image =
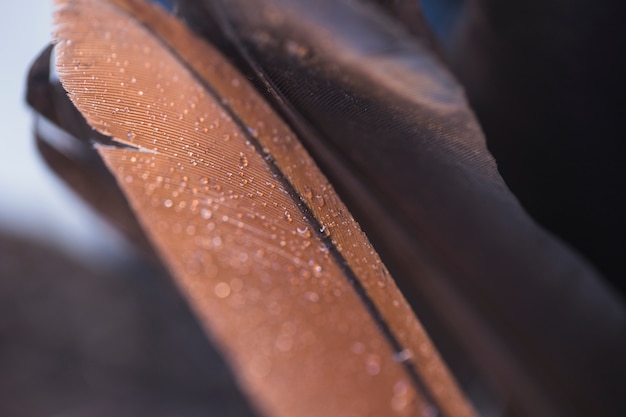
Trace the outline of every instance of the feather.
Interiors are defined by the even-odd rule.
[[[626,373],[626,311],[622,300],[604,285],[603,278],[583,259],[544,230],[527,214],[501,178],[485,143],[485,137],[458,84],[422,38],[406,30],[406,25],[381,12],[384,1],[286,0],[199,0],[230,43],[238,50],[272,102],[286,117],[352,211],[453,370],[473,376],[461,382],[481,380],[493,389],[511,414],[553,416],[624,415],[621,391]],[[543,144],[531,150],[538,159],[546,159]],[[483,62],[468,62],[467,72]],[[523,40],[529,34],[513,31]],[[558,209],[565,213],[571,209],[566,205]],[[491,91],[489,82],[479,87]],[[518,66],[521,75],[527,68]]]
[[[123,146],[97,145],[98,152],[112,171],[147,234],[210,335],[222,349],[242,385],[262,412],[269,416],[370,415],[426,415],[434,409],[448,416],[473,416],[473,411],[456,385],[422,327],[359,226],[292,131],[242,76],[214,49],[161,10],[142,1],[58,0],[56,18],[57,66],[65,90],[91,126]]]

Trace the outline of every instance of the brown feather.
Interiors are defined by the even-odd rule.
[[[94,128],[133,149],[101,146],[97,149],[117,179],[144,228],[204,326],[228,358],[238,378],[262,412],[269,416],[369,415],[376,416],[425,416],[433,406],[449,416],[473,416],[472,412],[426,334],[367,239],[333,189],[293,133],[234,68],[216,50],[190,33],[185,27],[159,9],[140,1],[57,0],[57,64],[64,86],[75,105]]]

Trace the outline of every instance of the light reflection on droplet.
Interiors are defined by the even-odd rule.
[[[316,302],[319,301],[319,297],[320,298],[318,294],[314,292],[309,291],[304,294],[304,295],[306,299],[312,302]]]
[[[296,230],[299,235],[303,237],[307,237],[307,238],[311,236],[311,234],[307,226],[303,226],[305,227],[297,227]]]
[[[412,400],[412,396],[409,382],[404,379],[399,381],[394,385],[393,394],[394,394],[391,400],[391,408],[395,411],[401,411],[405,410]]]
[[[379,355],[374,354],[370,354],[368,355],[367,355],[365,364],[366,372],[370,375],[374,376],[379,374],[381,369],[381,360]]]
[[[293,40],[287,40],[285,43],[285,48],[286,52],[290,55],[301,59],[306,57],[309,53],[309,49],[305,46]]]
[[[211,218],[213,214],[212,211],[206,208],[203,208],[200,212],[202,218],[207,220]]]
[[[243,167],[247,167],[249,163],[247,156],[244,153],[240,152],[240,165],[243,169]]]
[[[402,349],[404,350],[398,352],[394,352],[393,359],[397,362],[404,362],[409,360],[413,357],[413,353],[410,349],[406,348],[408,349]]]

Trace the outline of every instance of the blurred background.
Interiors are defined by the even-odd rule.
[[[95,215],[48,169],[37,152],[33,134],[34,126],[34,113],[25,103],[26,79],[30,65],[51,39],[53,8],[50,0],[35,0],[28,4],[8,3],[0,16],[1,22],[0,33],[2,37],[1,51],[3,59],[2,78],[0,82],[0,120],[5,130],[0,155],[0,228],[6,234],[19,234],[74,253],[78,257],[90,262],[108,258],[108,253],[112,256],[124,256],[123,240],[104,222]]]

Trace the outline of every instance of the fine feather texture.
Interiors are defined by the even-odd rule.
[[[194,18],[200,31],[204,21],[216,21],[268,92],[267,97],[281,110],[319,163],[374,244],[402,290],[464,383],[477,380],[462,375],[479,375],[492,386],[510,414],[551,416],[624,415],[621,394],[625,373],[626,311],[622,301],[603,285],[602,278],[581,258],[535,223],[504,184],[485,145],[484,136],[462,94],[449,95],[460,87],[424,45],[424,39],[410,35],[396,20],[386,18],[371,1],[301,0],[203,0],[181,3],[202,3],[209,18]],[[516,83],[525,77],[526,65],[519,65],[519,77],[508,79]],[[524,39],[536,29],[526,24],[528,31],[514,32]],[[531,152],[545,159],[543,144]],[[565,204],[559,210],[567,214],[572,206]],[[467,68],[471,72],[477,62],[469,60]],[[461,367],[455,367],[454,358],[461,358]],[[531,95],[533,106],[541,101]],[[538,126],[531,124],[525,127],[533,131]]]
[[[115,1],[78,0],[57,2],[57,49],[59,74],[71,99],[93,128],[134,149],[99,146],[98,150],[117,179],[147,233],[207,329],[230,360],[238,378],[262,411],[270,416],[345,415],[421,415],[436,407],[446,416],[469,416],[473,415],[422,328],[373,249],[332,188],[295,137],[249,85],[216,51],[189,33],[184,27],[157,9],[139,1]]]

